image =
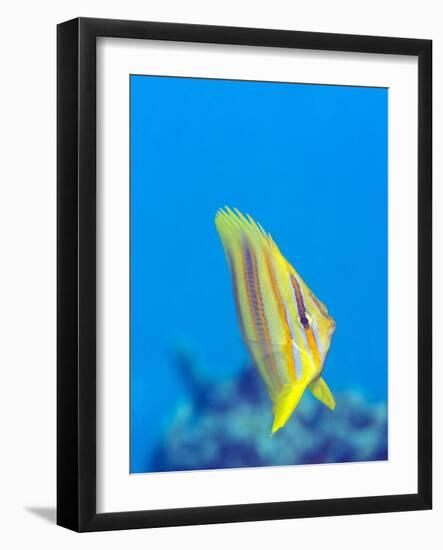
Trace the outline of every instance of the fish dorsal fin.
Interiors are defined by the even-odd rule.
[[[301,383],[296,384],[287,384],[283,386],[279,395],[278,396],[274,406],[274,420],[272,428],[272,435],[276,433],[281,428],[286,424],[299,402],[307,385]]]
[[[242,243],[246,240],[251,245],[257,249],[264,247],[269,248],[269,243],[268,238],[262,227],[254,221],[250,215],[245,216],[237,209],[231,210],[228,206],[223,209],[219,209],[216,214],[215,219],[216,227],[224,246],[232,246],[236,244]]]

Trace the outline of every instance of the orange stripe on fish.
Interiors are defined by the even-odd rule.
[[[258,340],[263,342],[267,353],[265,357],[271,366],[273,377],[277,385],[282,382],[279,379],[279,374],[273,358],[273,351],[270,338],[260,289],[260,285],[257,267],[256,259],[253,252],[249,247],[247,242],[243,241],[243,246],[245,262],[245,273],[246,283],[248,290],[252,316],[254,318],[257,331]]]
[[[315,367],[319,368],[322,362],[315,336],[311,328],[309,327],[304,327],[305,332],[310,349],[314,360],[315,366]]]
[[[287,312],[279,289],[271,259],[268,253],[265,254],[265,259],[271,283],[271,287],[274,297],[284,329],[286,340],[287,353],[289,364],[289,374],[291,378],[295,380],[296,376],[295,360],[292,348],[292,337],[287,316]]]
[[[235,305],[241,333],[251,355],[253,357],[254,351],[247,343],[248,339],[243,319],[243,316],[240,303],[238,285],[234,267],[233,266],[233,261],[228,251],[227,256],[231,266],[232,281]],[[270,382],[267,378],[264,378],[265,386],[267,387],[268,391],[272,391],[271,387]]]

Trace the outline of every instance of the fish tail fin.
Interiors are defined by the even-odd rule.
[[[275,434],[278,430],[284,426],[297,406],[301,398],[306,387],[305,384],[297,383],[299,384],[288,384],[284,385],[278,396],[274,406],[274,420],[271,435]]]
[[[316,399],[317,399],[325,405],[332,410],[334,410],[336,405],[335,400],[329,388],[323,378],[320,377],[309,385],[310,390]]]

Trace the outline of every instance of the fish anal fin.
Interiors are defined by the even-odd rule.
[[[274,420],[271,435],[275,434],[278,430],[284,426],[297,406],[301,398],[306,387],[305,384],[285,384],[283,387],[278,396],[274,406]]]
[[[310,383],[308,387],[316,399],[317,399],[325,405],[332,410],[334,410],[336,405],[335,400],[329,388],[323,378],[321,377]]]

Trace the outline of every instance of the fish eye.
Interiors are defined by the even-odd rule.
[[[302,325],[305,328],[309,328],[311,325],[312,327],[313,320],[312,316],[306,311],[300,316],[300,321]]]
[[[308,312],[306,310],[305,315],[307,323],[306,322],[307,326],[313,326],[313,320],[314,322],[312,315]],[[305,323],[301,322],[305,325]]]

